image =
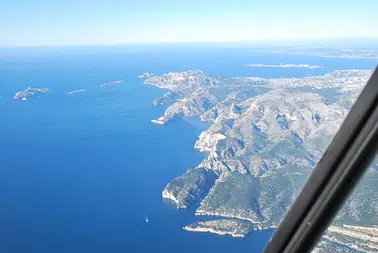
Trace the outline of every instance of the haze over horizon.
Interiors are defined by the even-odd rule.
[[[378,18],[375,14],[378,9],[378,3],[372,1],[346,2],[338,0],[331,4],[326,1],[307,3],[303,4],[296,0],[291,0],[284,3],[277,0],[266,3],[261,3],[254,1],[238,1],[223,3],[214,0],[206,1],[195,0],[188,2],[180,2],[168,0],[160,1],[147,0],[142,4],[132,0],[120,1],[116,0],[104,1],[91,1],[87,0],[79,1],[68,0],[63,2],[17,0],[4,2],[0,11],[0,46],[56,46],[79,45],[143,44],[189,42],[220,42],[270,40],[279,40],[346,37],[377,37],[378,32],[373,25],[378,23]]]

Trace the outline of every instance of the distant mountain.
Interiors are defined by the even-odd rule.
[[[337,71],[321,76],[302,78],[267,79],[246,77],[240,78],[216,77],[199,70],[170,73],[145,79],[145,83],[169,90],[166,94],[154,101],[155,106],[167,105],[166,113],[154,122],[164,125],[174,118],[184,116],[198,116],[201,120],[211,122],[210,127],[201,133],[195,145],[198,150],[207,153],[207,158],[198,165],[170,182],[163,191],[163,197],[173,200],[179,208],[186,208],[195,202],[200,201],[200,205],[196,211],[196,215],[217,216],[224,217],[218,222],[207,222],[197,223],[187,226],[186,230],[240,235],[238,231],[231,231],[223,218],[232,218],[232,222],[239,220],[249,221],[254,229],[266,229],[276,227],[291,204],[341,125],[354,101],[372,73],[370,70],[359,70]],[[378,225],[378,220],[371,219],[378,216],[378,191],[377,186],[378,174],[376,169],[371,169],[360,186],[340,214],[326,236],[328,241],[334,241],[352,248],[364,249],[378,247],[378,242],[364,239],[367,237],[353,235],[356,241],[353,246],[345,237],[346,225],[372,228]],[[325,250],[331,248],[330,243],[324,243],[319,249]],[[243,235],[247,232],[243,224]]]

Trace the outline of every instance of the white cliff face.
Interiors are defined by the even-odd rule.
[[[192,203],[202,197],[205,192],[209,189],[209,186],[213,184],[215,180],[215,172],[202,169],[192,169],[187,171],[184,175],[178,177],[169,182],[163,191],[163,198],[171,199],[176,204],[178,208],[186,208]]]
[[[174,194],[174,193],[168,190],[168,188],[165,188],[162,193],[162,196],[163,198],[172,200],[177,206],[179,208],[185,208],[188,207],[184,205],[180,203],[180,202]]]
[[[216,133],[202,132],[199,137],[199,140],[196,142],[195,147],[196,148],[200,151],[203,152],[215,152],[216,150],[216,145],[220,139],[221,140],[226,139],[226,136],[222,134],[218,133]]]

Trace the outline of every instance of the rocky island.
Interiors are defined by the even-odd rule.
[[[17,100],[18,99],[26,100],[28,97],[40,95],[46,93],[51,92],[51,90],[47,88],[34,88],[28,87],[26,90],[17,92],[13,98],[13,99]]]
[[[85,92],[88,90],[86,89],[80,89],[78,90],[74,90],[67,93],[69,94],[73,94]]]
[[[256,230],[268,229],[276,227],[295,198],[345,118],[358,95],[372,74],[372,70],[341,70],[314,77],[268,79],[256,77],[218,77],[199,70],[191,70],[183,72],[174,72],[145,79],[146,84],[166,89],[167,93],[153,101],[154,106],[167,106],[164,114],[154,123],[167,124],[171,119],[188,116],[195,116],[210,123],[209,128],[202,132],[195,144],[195,148],[207,154],[205,159],[195,167],[168,183],[162,194],[164,198],[170,199],[180,208],[186,208],[196,203],[200,203],[194,214],[206,217],[212,216],[247,222]],[[370,229],[378,225],[372,217],[378,217],[377,201],[378,197],[378,171],[372,168],[366,175],[335,221],[334,226],[338,228],[345,226],[363,226]],[[233,230],[228,229],[225,222],[209,222],[205,220],[185,227],[189,231],[202,231],[226,234],[234,234]],[[334,236],[328,236],[324,248],[330,248],[330,242],[349,247],[348,240],[332,232]],[[374,248],[374,242],[363,240],[359,234],[355,239]],[[357,216],[356,210],[362,213]]]
[[[252,227],[252,224],[248,222],[234,219],[216,219],[218,220],[204,221],[199,221],[192,224],[184,227],[183,229],[187,231],[196,232],[209,232],[220,235],[230,235],[234,237],[243,237],[249,233]]]
[[[114,81],[106,83],[100,85],[100,87],[110,86],[115,85],[122,83],[123,83],[123,80],[116,80],[118,81]]]

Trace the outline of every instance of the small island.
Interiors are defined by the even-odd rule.
[[[200,221],[196,222],[192,224],[185,226],[183,229],[187,231],[196,232],[208,232],[220,235],[230,235],[234,237],[243,237],[249,233],[252,227],[252,223],[245,221],[234,219],[216,219],[218,220]]]
[[[148,78],[154,76],[155,74],[150,72],[146,72],[144,73],[140,75],[139,74],[139,78]]]
[[[78,93],[85,92],[88,90],[86,89],[80,89],[78,90],[74,90],[67,93],[69,94],[73,94]]]
[[[118,81],[114,81],[106,83],[100,85],[100,87],[110,86],[115,85],[122,83],[123,83],[123,80],[116,80]]]
[[[18,99],[27,100],[28,97],[42,94],[46,93],[51,92],[51,90],[47,88],[34,88],[28,87],[26,90],[17,92],[13,98],[13,99],[17,100]]]

